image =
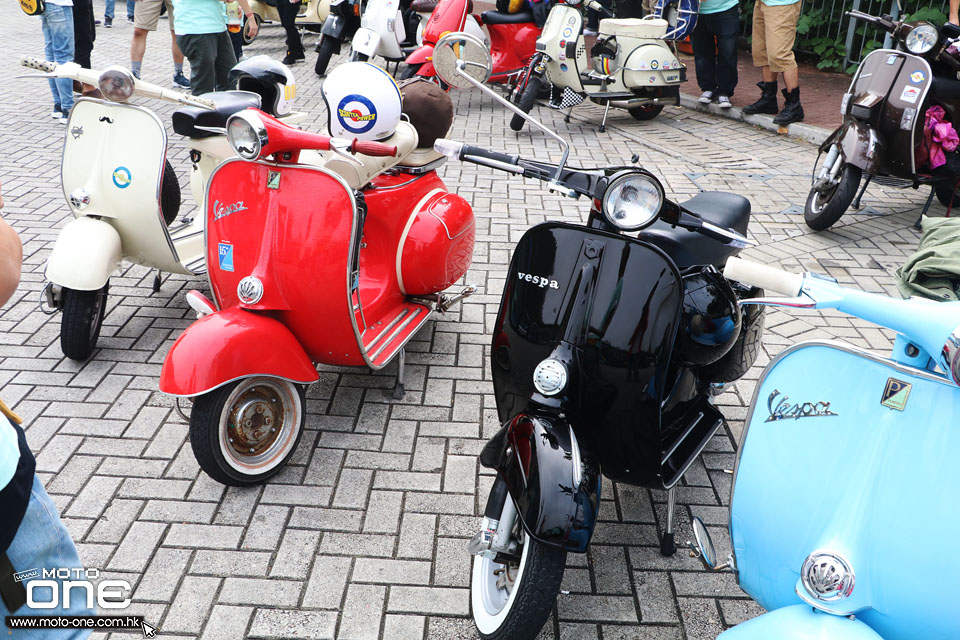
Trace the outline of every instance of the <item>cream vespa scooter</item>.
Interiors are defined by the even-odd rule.
[[[330,0],[309,0],[305,9],[300,12],[296,19],[296,27],[315,33],[319,33],[330,9]],[[280,24],[279,13],[275,5],[271,5],[262,0],[249,0],[250,8],[254,15],[258,28],[265,22]],[[249,45],[255,40],[256,36],[250,36],[247,27],[247,17],[243,18],[242,36],[244,45]],[[286,2],[289,0],[278,0],[278,2]]]
[[[637,120],[649,120],[655,118],[667,103],[679,104],[679,86],[685,79],[685,66],[679,61],[675,48],[667,44],[669,24],[667,20],[652,16],[641,19],[604,19],[600,21],[599,36],[591,51],[593,68],[589,67],[583,32],[583,18],[579,8],[580,0],[563,0],[552,7],[536,46],[537,52],[518,84],[519,108],[527,114],[531,109],[545,81],[552,86],[549,106],[556,109],[571,108],[586,99],[605,106],[604,115],[598,131],[603,132],[610,106],[626,109]],[[518,115],[513,115],[510,125],[515,132],[522,129],[525,120]],[[609,11],[594,0],[588,0],[586,6],[609,15]]]
[[[134,79],[129,70],[110,66],[101,73],[68,62],[60,65],[25,56],[20,64],[44,72],[29,77],[66,78],[98,86],[105,99],[82,98],[74,104],[67,124],[61,170],[62,188],[74,218],[62,229],[48,259],[45,275],[48,281],[41,295],[41,309],[49,315],[62,310],[60,345],[66,357],[77,360],[89,358],[95,347],[106,310],[110,276],[125,261],[158,269],[153,291],[159,291],[159,271],[195,275],[205,272],[204,215],[175,222],[181,201],[180,187],[175,173],[167,158],[167,131],[156,114],[144,107],[125,103],[133,95],[172,101],[186,106],[174,113],[174,130],[188,137],[192,164],[191,184],[195,202],[203,202],[206,179],[222,160],[233,155],[225,135],[225,119],[235,112],[262,104],[259,95],[245,90],[208,94],[212,99],[191,96]],[[222,204],[224,211],[243,207],[242,201]]]

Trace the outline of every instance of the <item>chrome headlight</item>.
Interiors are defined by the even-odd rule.
[[[268,142],[267,130],[261,119],[255,113],[245,111],[232,115],[227,121],[227,135],[229,143],[237,155],[246,160],[254,160],[259,157],[262,149]]]
[[[664,201],[664,191],[659,182],[652,176],[643,172],[627,171],[614,177],[607,189],[602,202],[602,212],[609,222],[620,229],[630,231],[642,229],[657,219]]]
[[[104,70],[99,77],[98,82],[98,87],[102,95],[107,99],[116,102],[125,102],[133,95],[135,82],[135,78],[129,70],[119,66],[111,65]]]
[[[913,27],[913,28],[907,35],[905,39],[905,46],[910,53],[917,55],[922,55],[932,50],[939,40],[939,30],[933,24],[927,23],[921,23]]]

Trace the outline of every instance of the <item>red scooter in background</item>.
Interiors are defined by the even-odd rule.
[[[319,380],[314,363],[382,368],[399,355],[400,363],[396,393],[402,394],[403,347],[435,311],[443,311],[473,292],[472,286],[451,297],[440,293],[463,277],[472,259],[475,230],[472,208],[463,198],[448,191],[434,170],[443,160],[431,149],[418,149],[418,131],[404,120],[383,143],[332,138],[295,129],[253,108],[232,116],[227,124],[228,138],[240,158],[223,162],[211,176],[206,198],[208,274],[217,306],[193,290],[187,299],[200,318],[185,330],[168,352],[161,372],[160,391],[194,400],[190,423],[191,445],[202,470],[221,483],[237,486],[256,484],[279,472],[296,448],[304,426],[304,386]],[[361,124],[367,116],[349,105],[340,111]],[[331,150],[324,157],[310,150]]]
[[[403,78],[417,76],[436,78],[432,57],[436,42],[444,35],[451,32],[465,32],[476,36],[489,45],[493,61],[493,70],[488,82],[501,83],[515,81],[528,65],[535,52],[536,42],[542,30],[534,22],[533,13],[529,10],[514,14],[491,11],[484,12],[478,16],[473,14],[473,0],[440,0],[424,28],[422,46],[409,55],[405,61],[407,66],[401,74]],[[485,25],[489,34],[489,40],[481,29]]]

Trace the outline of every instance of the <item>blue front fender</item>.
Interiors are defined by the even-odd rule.
[[[777,609],[733,627],[720,635],[716,640],[882,640],[881,636],[859,619],[853,619],[821,612],[808,605],[798,604]]]

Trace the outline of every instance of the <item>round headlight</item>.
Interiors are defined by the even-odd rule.
[[[248,160],[254,160],[258,158],[262,149],[267,143],[267,131],[262,121],[255,113],[241,112],[230,116],[227,122],[227,136],[232,149],[242,158]]]
[[[908,51],[916,55],[922,55],[932,50],[939,40],[939,30],[933,24],[927,23],[921,23],[913,27],[913,28],[907,35],[905,39],[905,45]]]
[[[131,72],[123,67],[113,65],[106,68],[99,77],[98,82],[98,87],[101,93],[106,99],[117,102],[125,102],[133,95],[135,79]]]
[[[614,177],[603,198],[602,207],[603,214],[610,223],[621,229],[630,231],[644,228],[657,219],[664,201],[663,188],[656,179],[646,173],[628,172]]]

